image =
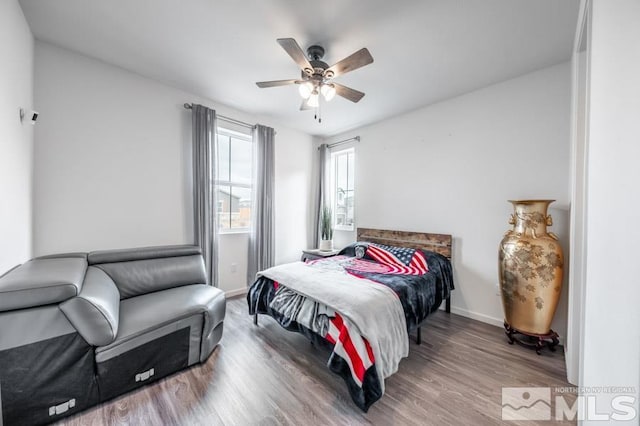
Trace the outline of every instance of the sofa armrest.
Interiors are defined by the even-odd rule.
[[[79,295],[61,304],[60,308],[67,318],[89,344],[95,346],[102,346],[107,345],[115,340],[118,331],[120,298],[119,292],[113,280],[103,271],[95,267],[89,267],[87,271],[83,286]]]

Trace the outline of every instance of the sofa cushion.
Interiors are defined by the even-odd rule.
[[[120,295],[114,283],[105,272],[91,265],[87,271],[82,289],[78,296],[70,299],[61,304],[60,308],[69,320],[88,343],[94,346],[106,345],[114,341],[118,332],[119,316]]]
[[[77,295],[81,289],[88,262],[83,257],[72,257],[70,258],[59,258],[33,259],[11,270],[0,278],[0,312],[5,311],[45,305],[62,302]]]
[[[202,255],[192,255],[190,256],[183,256],[111,263],[96,264],[95,266],[106,272],[117,285],[122,300],[137,296],[181,286],[196,284],[206,284],[206,276]]]
[[[98,363],[123,352],[115,349],[119,346],[127,345],[128,341],[136,340],[145,344],[147,339],[139,339],[142,335],[154,335],[154,331],[164,328],[168,331],[173,331],[171,325],[179,323],[185,320],[185,324],[190,324],[194,318],[204,319],[198,341],[202,335],[206,336],[224,320],[226,303],[224,293],[219,289],[206,285],[191,285],[170,289],[131,298],[120,302],[120,318],[118,334],[115,341],[108,345],[96,348],[96,359]]]
[[[122,299],[143,295],[148,293],[191,284],[208,284],[204,261],[199,247],[191,245],[182,245],[178,246],[153,247],[117,250],[98,251],[89,253],[88,258],[89,264],[98,267],[107,273],[116,284]]]

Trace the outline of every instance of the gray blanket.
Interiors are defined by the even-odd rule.
[[[294,291],[283,285],[277,289],[274,299],[270,302],[269,307],[280,313],[286,318],[306,327],[321,336],[325,337],[329,331],[329,318],[334,317],[336,312],[326,306],[304,296]]]

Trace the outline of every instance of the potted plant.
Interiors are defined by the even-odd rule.
[[[322,210],[321,217],[321,240],[319,246],[319,250],[324,251],[331,251],[333,246],[332,241],[333,234],[332,223],[332,211],[328,206],[324,206]]]

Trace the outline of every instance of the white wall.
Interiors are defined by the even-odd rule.
[[[192,242],[192,219],[190,177],[191,112],[181,106],[186,102],[196,102],[214,107],[220,114],[248,122],[259,122],[276,128],[276,260],[280,262],[299,259],[301,249],[307,247],[307,220],[310,202],[311,137],[278,124],[231,109],[222,104],[167,86],[114,66],[38,41],[35,50],[35,97],[43,117],[36,130],[35,169],[35,254]],[[238,234],[221,238],[221,287],[231,290],[245,287],[246,275],[246,235]],[[230,273],[231,262],[238,263],[236,272]]]
[[[503,311],[497,291],[498,275],[498,246],[505,231],[509,229],[508,218],[512,211],[507,199],[549,198],[558,200],[550,211],[556,224],[550,229],[559,235],[566,251],[568,247],[568,171],[569,159],[570,63],[563,63],[372,125],[331,138],[331,142],[357,135],[361,136],[361,142],[356,145],[356,226],[451,234],[454,238],[453,262],[457,287],[452,297],[452,311],[498,325],[502,325]],[[563,336],[566,330],[566,288],[552,327]],[[343,245],[356,239],[354,234],[335,231],[337,245]]]
[[[589,387],[606,386],[635,387],[635,418],[627,423],[637,425],[640,417],[640,283],[638,279],[638,264],[640,231],[637,225],[640,208],[640,168],[637,163],[640,156],[640,37],[640,2],[633,0],[592,0],[591,35],[589,63],[588,150],[587,174],[588,178],[587,207],[587,252],[584,291],[585,297],[582,366],[580,385]],[[598,413],[612,413],[609,398],[616,394],[604,394],[597,395]],[[584,424],[602,424],[598,420]]]
[[[19,117],[19,108],[33,109],[33,61],[34,39],[17,0],[5,0],[0,3],[0,99],[0,275],[17,264],[21,263],[30,258],[32,250],[32,186],[33,164],[33,126],[28,123],[21,124]]]

